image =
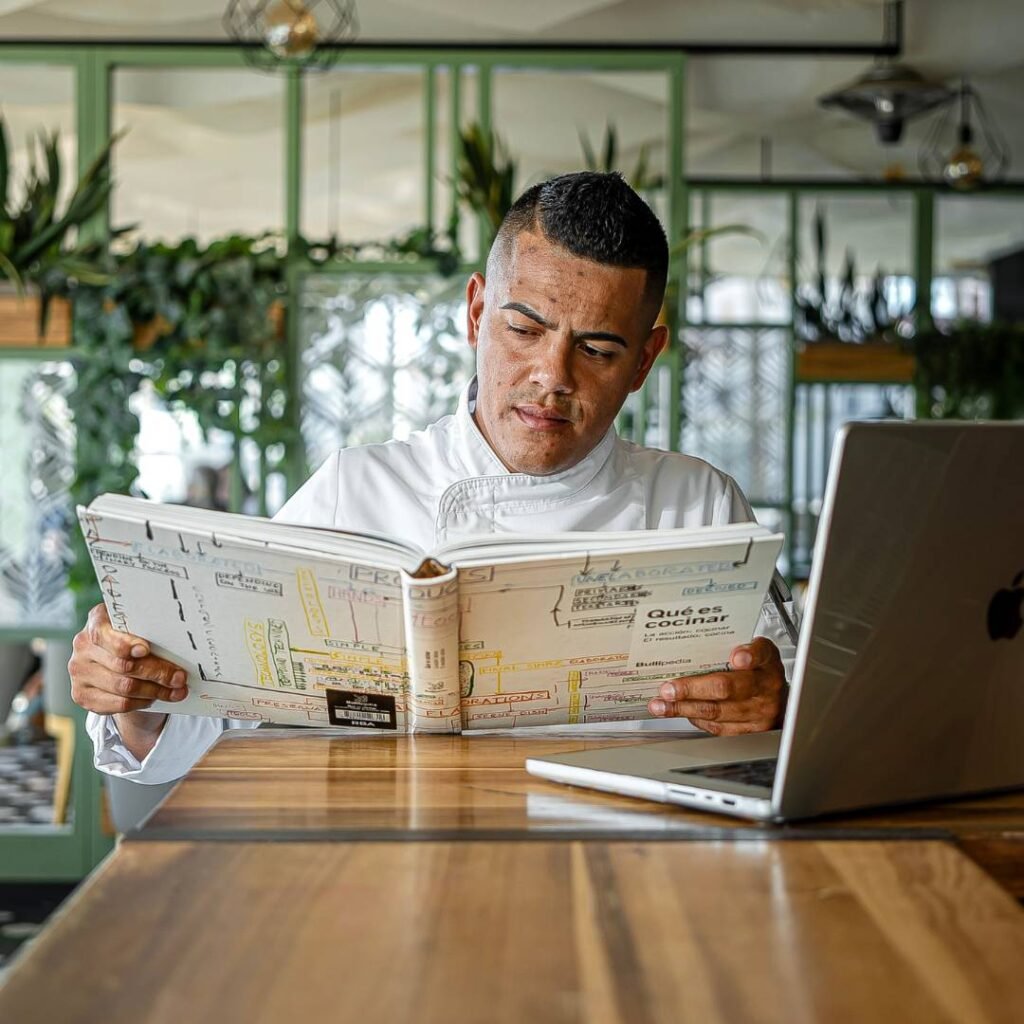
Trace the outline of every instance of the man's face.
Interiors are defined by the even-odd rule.
[[[469,343],[476,350],[478,387],[475,419],[480,431],[510,471],[545,476],[568,468],[582,460],[601,440],[630,392],[639,389],[668,336],[665,327],[650,328],[651,311],[644,301],[646,270],[611,267],[576,257],[536,232],[520,232],[509,255],[486,280],[474,273],[467,287]]]

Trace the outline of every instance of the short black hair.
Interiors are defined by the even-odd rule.
[[[506,215],[498,231],[491,253],[500,259],[510,252],[515,239],[521,232],[538,229],[547,239],[579,257],[609,266],[644,269],[647,274],[644,298],[653,307],[652,324],[663,301],[667,279],[669,252],[665,231],[653,211],[620,174],[585,171],[557,176],[530,188],[519,197]]]

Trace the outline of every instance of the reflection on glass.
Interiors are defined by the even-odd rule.
[[[751,330],[723,328],[687,330],[687,356],[682,395],[684,418],[682,450],[705,459],[735,478],[753,505],[785,502],[786,436],[786,400],[789,370],[788,354],[789,334],[785,329]]]
[[[459,392],[472,373],[472,353],[463,335],[465,311],[463,279],[421,275],[381,274],[370,275],[348,272],[342,276],[314,275],[305,280],[302,296],[301,350],[302,384],[302,430],[310,465],[317,465],[337,448],[404,437],[455,409]]]
[[[4,485],[0,490],[0,626],[31,625],[69,625],[73,611],[71,595],[66,586],[67,571],[73,559],[68,540],[73,519],[69,489],[74,478],[75,435],[67,400],[75,380],[70,363],[0,360],[0,447]]]

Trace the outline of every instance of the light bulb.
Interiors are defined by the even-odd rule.
[[[966,190],[974,187],[982,181],[984,173],[984,164],[978,153],[968,145],[964,144],[957,147],[950,156],[943,167],[943,178],[951,187]]]
[[[319,29],[316,19],[301,0],[279,0],[268,8],[264,16],[264,36],[267,47],[279,58],[303,58],[311,54],[319,41]]]

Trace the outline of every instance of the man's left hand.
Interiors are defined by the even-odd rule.
[[[786,681],[780,654],[774,643],[766,638],[758,637],[747,644],[736,647],[729,656],[730,671],[684,677],[662,683],[659,697],[650,701],[648,707],[652,715],[659,717],[684,717],[697,727],[714,735],[732,735],[770,730],[781,726],[786,702]]]

